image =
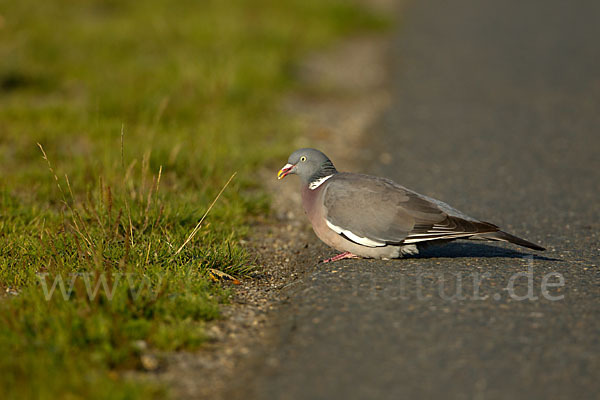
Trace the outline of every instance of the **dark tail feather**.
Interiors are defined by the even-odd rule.
[[[546,249],[538,245],[505,232],[500,230],[496,232],[488,233],[479,236],[491,240],[504,241],[509,242],[517,245],[536,250],[540,251],[544,251]]]

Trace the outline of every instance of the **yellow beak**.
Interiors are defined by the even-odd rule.
[[[288,175],[294,166],[295,165],[290,164],[286,164],[283,168],[280,169],[277,175],[278,179],[282,179],[287,175]]]

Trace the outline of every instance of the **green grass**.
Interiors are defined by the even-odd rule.
[[[182,1],[86,0],[22,1],[0,0],[0,291],[0,388],[3,399],[101,399],[164,397],[164,387],[125,380],[120,371],[140,368],[141,340],[156,350],[196,349],[205,339],[203,325],[219,316],[219,305],[227,300],[229,291],[207,277],[208,267],[242,277],[253,268],[252,261],[239,243],[248,232],[249,217],[267,212],[268,200],[252,172],[259,165],[287,155],[294,124],[278,110],[278,102],[293,85],[294,62],[309,50],[316,49],[358,30],[382,28],[382,21],[345,0],[276,0]],[[234,171],[239,173],[225,190],[194,237],[180,252],[176,253]]]

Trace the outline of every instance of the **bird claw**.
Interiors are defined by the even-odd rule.
[[[325,263],[337,261],[343,259],[349,259],[358,258],[360,257],[349,252],[345,252],[343,253],[342,253],[330,258],[322,260],[323,263]]]

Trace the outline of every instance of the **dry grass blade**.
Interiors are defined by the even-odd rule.
[[[237,279],[231,275],[216,269],[210,268],[208,270],[210,278],[214,281],[218,282],[220,280],[226,280],[230,281],[234,284],[236,285],[240,285],[242,283]]]
[[[90,234],[87,231],[85,223],[79,214],[68,202],[64,191],[61,185],[58,177],[42,145],[38,142],[37,144],[41,151],[43,156],[42,158],[46,161],[48,168],[54,179],[61,194],[62,200],[65,206],[70,210],[73,227],[75,230],[91,249],[93,248],[93,241]],[[69,192],[71,196],[71,202],[75,201],[69,180],[67,175],[65,173],[65,178]],[[82,231],[78,223],[78,218],[81,225],[84,231]]]
[[[41,151],[43,155],[43,157],[42,157],[46,162],[48,166],[48,168],[54,179],[62,196],[63,202],[68,206],[64,192],[60,184],[58,177],[55,172],[47,155],[42,145],[38,142],[37,144]]]
[[[218,194],[212,202],[204,214],[186,240],[181,246],[175,253],[177,256],[181,251],[193,238],[199,229],[202,223],[206,217],[220,197],[226,188],[230,183],[238,172],[234,172],[229,179],[222,188]]]
[[[121,148],[121,166],[124,170],[124,123],[122,123],[121,130],[120,140]]]

